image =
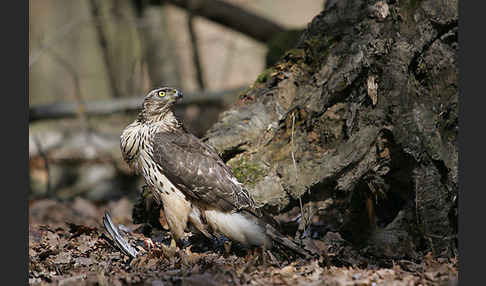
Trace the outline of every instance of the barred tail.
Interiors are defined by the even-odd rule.
[[[267,223],[265,226],[266,230],[266,234],[271,238],[273,242],[277,243],[282,246],[291,250],[297,254],[307,259],[311,258],[315,256],[309,251],[305,249],[300,246],[292,239],[282,234],[277,230],[270,224]]]

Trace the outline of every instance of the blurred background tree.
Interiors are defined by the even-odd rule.
[[[280,0],[276,6],[273,0],[232,1],[182,0],[160,1],[139,0],[135,1],[95,0],[73,1],[48,0],[44,1],[29,1],[29,100],[30,104],[29,149],[31,184],[31,198],[50,197],[69,199],[80,195],[89,199],[102,201],[122,196],[137,196],[135,191],[141,182],[132,176],[122,161],[118,145],[119,133],[134,117],[142,96],[153,87],[164,85],[177,86],[187,94],[179,112],[190,131],[201,137],[217,119],[219,114],[235,102],[239,92],[249,86],[267,66],[274,63],[295,41],[310,20],[322,10],[326,1],[307,0],[303,1]]]

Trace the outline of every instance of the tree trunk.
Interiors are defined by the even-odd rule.
[[[106,68],[107,78],[113,97],[117,98],[126,97],[143,88],[138,82],[143,82],[144,78],[144,74],[135,72],[136,67],[141,64],[139,59],[143,53],[141,48],[140,37],[135,25],[132,24],[136,21],[134,8],[129,1],[109,1],[91,0],[89,2],[92,16],[93,26],[95,29],[103,61]]]
[[[312,211],[327,217],[338,217],[336,225],[328,226],[327,230],[339,231],[344,238],[361,246],[374,255],[388,257],[417,257],[418,253],[431,250],[437,256],[450,256],[456,253],[458,172],[458,89],[457,50],[458,3],[454,0],[394,1],[341,0],[314,18],[296,45],[276,64],[262,73],[248,90],[241,94],[237,104],[221,116],[219,120],[207,133],[205,141],[214,146],[233,169],[239,180],[246,184],[259,204],[273,213],[285,212],[303,203],[301,229],[308,227]],[[326,207],[311,208],[326,200]]]
[[[173,42],[173,36],[170,32],[169,22],[166,20],[167,12],[164,5],[153,5],[149,3],[142,7],[140,18],[142,20],[143,26],[140,30],[146,52],[146,60],[151,81],[153,86],[180,86],[181,81],[177,56],[176,52],[176,48]]]

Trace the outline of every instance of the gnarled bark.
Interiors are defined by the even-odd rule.
[[[457,218],[454,214],[458,189],[458,72],[456,64],[457,44],[458,3],[454,0],[392,1],[341,0],[314,18],[296,45],[276,64],[262,73],[251,87],[241,94],[238,104],[223,114],[204,139],[218,150],[242,182],[246,184],[260,205],[276,213],[285,211],[298,204],[299,198],[305,202],[330,200],[339,206],[343,218],[337,229],[347,239],[364,246],[373,254],[388,257],[415,257],[417,251],[432,249],[436,255],[452,255],[457,249],[455,242]]]

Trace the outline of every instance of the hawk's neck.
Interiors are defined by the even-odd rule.
[[[140,112],[136,121],[137,121],[144,125],[150,125],[154,127],[165,129],[169,130],[179,128],[181,124],[177,117],[174,114],[172,110],[161,109],[163,110],[153,112],[146,110]]]
[[[140,153],[147,154],[152,154],[152,136],[159,132],[172,132],[183,128],[181,123],[177,119],[172,112],[168,112],[163,117],[153,116],[145,118],[138,117],[134,122],[126,127],[123,131],[120,140],[120,146],[124,160],[130,165],[130,167],[138,171],[138,161]]]

